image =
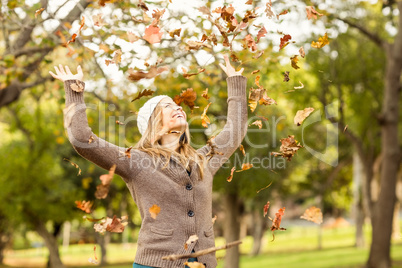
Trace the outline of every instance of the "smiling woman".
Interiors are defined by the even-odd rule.
[[[213,268],[218,265],[214,252],[191,259],[166,260],[161,257],[175,254],[180,255],[198,251],[215,246],[212,218],[212,191],[213,177],[218,170],[229,158],[239,146],[247,131],[247,103],[246,90],[247,78],[241,75],[243,68],[238,72],[231,66],[227,55],[225,55],[226,66],[219,64],[227,74],[228,92],[228,114],[227,121],[223,129],[213,140],[217,154],[208,144],[196,150],[190,144],[190,134],[186,114],[181,107],[175,104],[171,97],[164,95],[155,96],[147,101],[139,110],[137,120],[138,129],[142,136],[134,148],[128,151],[123,147],[119,147],[96,136],[88,125],[83,94],[85,88],[81,66],[77,68],[77,74],[73,75],[68,67],[55,67],[56,74],[49,72],[53,77],[64,82],[66,97],[66,107],[64,111],[64,124],[71,144],[80,155],[99,166],[108,170],[116,164],[115,173],[122,177],[139,209],[142,220],[138,241],[134,267],[184,267],[184,263],[197,261],[208,268]],[[157,208],[157,213],[151,208]]]

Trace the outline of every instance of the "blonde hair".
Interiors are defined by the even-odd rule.
[[[156,139],[157,134],[162,128],[162,113],[162,107],[158,104],[149,119],[148,126],[138,143],[133,147],[147,153],[152,157],[154,164],[162,160],[162,155],[166,162],[163,167],[164,170],[170,161],[172,155],[176,157],[183,166],[187,169],[191,161],[194,161],[198,165],[200,178],[202,181],[204,174],[204,168],[206,161],[206,157],[202,154],[198,153],[190,144],[190,133],[188,125],[186,127],[185,132],[184,132],[186,136],[183,141],[175,151],[167,148],[162,147],[160,143],[160,138]]]

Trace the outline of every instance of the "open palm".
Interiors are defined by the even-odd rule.
[[[222,63],[219,63],[219,65],[225,72],[228,76],[229,77],[239,75],[241,75],[244,69],[245,68],[240,68],[242,69],[236,72],[235,68],[231,65],[229,60],[228,55],[225,54],[224,57],[226,65],[225,67]]]
[[[56,66],[54,66],[56,73],[55,75],[53,72],[49,71],[50,75],[56,79],[58,79],[64,82],[64,81],[74,79],[81,80],[82,82],[83,78],[83,74],[80,64],[77,68],[77,74],[73,75],[68,66],[65,66],[65,68],[60,64],[59,63],[59,68]]]

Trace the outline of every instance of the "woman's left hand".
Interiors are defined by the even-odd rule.
[[[222,63],[219,63],[219,65],[225,72],[228,76],[229,77],[238,75],[242,75],[244,68],[241,68],[237,73],[233,66],[231,66],[228,55],[226,54],[225,53],[224,57],[226,65],[225,67]]]

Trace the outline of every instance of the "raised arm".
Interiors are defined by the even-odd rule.
[[[76,75],[72,74],[68,67],[64,70],[63,66],[59,65],[59,69],[55,67],[57,74],[50,72],[53,77],[64,82],[65,92],[66,106],[64,110],[64,126],[67,132],[69,140],[76,151],[83,157],[108,171],[116,163],[116,168],[115,173],[119,175],[125,180],[130,176],[135,175],[138,169],[133,163],[137,156],[135,151],[131,150],[131,159],[124,155],[126,148],[117,146],[102,139],[96,136],[88,125],[86,110],[86,105],[84,101],[83,93],[85,88],[85,84],[82,80],[83,76],[80,66],[78,66]]]
[[[246,88],[247,84],[247,78],[241,75],[243,69],[238,72],[234,71],[233,67],[231,67],[227,57],[224,57],[228,66],[226,70],[221,66],[229,76],[226,80],[228,87],[228,97],[227,101],[228,105],[227,117],[227,121],[222,131],[214,138],[213,143],[217,146],[215,150],[224,154],[218,154],[214,154],[210,160],[207,167],[213,176],[219,169],[230,157],[240,145],[246,134],[247,130],[247,121],[248,117]],[[208,144],[197,150],[206,155],[211,149]]]

